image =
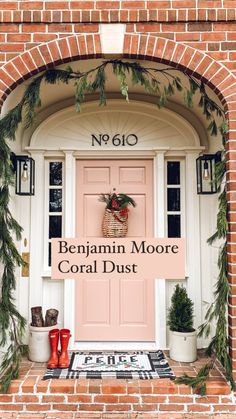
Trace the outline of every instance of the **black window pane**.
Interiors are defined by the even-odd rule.
[[[180,211],[180,189],[178,188],[168,188],[167,191],[167,210],[170,211]]]
[[[49,216],[49,238],[52,238],[61,237],[62,233],[62,217],[60,216]]]
[[[181,215],[168,215],[168,237],[173,238],[177,237],[181,237],[180,217],[180,216]]]
[[[169,161],[168,163],[167,161],[167,184],[170,185],[179,185],[180,183],[180,162]]]
[[[55,186],[62,185],[62,162],[50,162],[49,167],[49,181],[51,186],[57,185]]]
[[[50,189],[49,192],[49,212],[61,212],[62,210],[62,189]]]
[[[48,266],[51,266],[51,243],[48,243]]]

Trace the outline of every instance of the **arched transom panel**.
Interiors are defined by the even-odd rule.
[[[122,142],[122,138],[126,139],[129,135],[129,146],[138,149],[154,149],[162,147],[172,148],[187,147],[198,147],[200,143],[199,137],[196,131],[188,121],[178,114],[168,109],[160,109],[155,105],[143,102],[133,101],[127,103],[123,100],[109,99],[107,106],[99,107],[97,101],[84,104],[81,113],[76,113],[74,105],[55,113],[42,122],[35,131],[31,138],[29,146],[35,149],[65,149],[70,148],[74,150],[96,150],[101,150],[101,145],[103,150],[116,149],[123,147]],[[118,139],[112,142],[113,137],[121,138],[120,145]]]

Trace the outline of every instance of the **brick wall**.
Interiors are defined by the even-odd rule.
[[[80,58],[101,57],[102,53],[99,32],[99,23],[126,23],[126,32],[123,55],[125,57],[149,59],[170,64],[194,73],[198,78],[203,78],[218,95],[225,109],[230,128],[227,146],[227,175],[230,231],[228,235],[229,267],[229,279],[232,290],[232,297],[229,302],[229,323],[230,343],[234,369],[236,377],[236,258],[236,234],[235,230],[236,208],[236,62],[236,17],[235,0],[198,0],[116,1],[0,1],[0,106],[11,91],[21,82],[49,66],[75,60]]]
[[[185,44],[205,52],[214,59],[222,62],[228,68],[234,72],[236,69],[234,61],[236,56],[236,15],[235,2],[219,0],[212,1],[192,0],[184,1],[180,0],[134,1],[54,1],[0,1],[0,63],[4,63],[19,54],[41,43],[46,42],[76,33],[99,33],[99,23],[121,22],[127,24],[127,32],[144,33],[150,33]]]

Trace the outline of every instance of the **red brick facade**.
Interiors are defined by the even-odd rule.
[[[24,60],[25,65],[18,61],[14,62],[14,66],[20,66],[17,72],[11,66],[14,81],[21,75],[25,77],[28,69],[32,73],[32,68],[38,66],[39,70],[52,62],[65,62],[81,57],[85,58],[101,54],[99,43],[99,23],[126,23],[126,39],[124,55],[135,56],[139,55],[160,61],[173,62],[187,68],[191,65],[191,71],[197,67],[197,73],[201,76],[212,61],[204,60],[204,66],[199,66],[200,61],[207,56],[230,70],[233,76],[235,71],[236,39],[236,28],[234,2],[219,0],[207,2],[207,7],[205,1],[190,0],[185,2],[168,0],[164,1],[156,1],[98,1],[60,1],[56,2],[44,1],[12,1],[0,2],[0,62],[2,66],[20,55]],[[139,44],[138,37],[141,33],[153,36],[152,42],[149,37],[148,49],[144,39]],[[226,97],[231,96],[230,104],[233,100],[234,89],[225,91],[225,86],[221,86],[220,90]],[[70,36],[79,35],[80,43],[79,49]],[[5,77],[5,86],[1,85],[3,91],[13,82]],[[229,79],[225,81],[227,87],[233,87],[234,79]],[[194,59],[192,50],[188,49],[188,57],[185,52],[187,46],[194,49]],[[82,45],[82,35],[86,36],[86,44]],[[158,43],[154,48],[153,43],[158,37]],[[74,45],[67,45],[66,38]],[[49,52],[45,43],[50,44]],[[58,56],[57,44],[61,52]],[[33,63],[29,54],[33,54]],[[212,85],[216,86],[218,82],[214,81]],[[129,43],[129,35],[133,41]],[[171,55],[175,47],[174,56]],[[209,78],[207,72],[204,77]],[[204,56],[197,53],[203,52]],[[23,56],[27,51],[31,52]]]
[[[236,10],[234,1],[220,0],[205,1],[201,0],[192,0],[184,1],[180,0],[134,1],[54,1],[0,1],[0,63],[2,64],[20,54],[42,43],[69,36],[76,33],[99,33],[99,23],[114,23],[119,22],[127,25],[126,29],[127,33],[149,33],[159,37],[172,40],[205,52],[210,57],[222,63],[231,71],[235,72],[236,40]]]
[[[147,59],[165,63],[190,72],[201,78],[216,92],[222,103],[229,121],[229,132],[227,146],[227,175],[230,231],[228,235],[228,243],[229,281],[232,288],[232,297],[229,302],[229,334],[234,373],[236,378],[236,237],[235,229],[236,211],[236,80],[236,17],[235,0],[198,0],[116,1],[20,1],[0,1],[0,96],[1,104],[15,87],[31,76],[51,66],[75,60],[102,56],[99,28],[99,23],[126,23],[123,57]]]

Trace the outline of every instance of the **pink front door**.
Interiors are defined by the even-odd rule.
[[[126,278],[124,274],[120,280],[112,278],[99,280],[95,279],[82,279],[76,281],[76,328],[75,335],[77,341],[154,341],[154,281],[144,279],[140,280]],[[115,190],[119,193],[125,193],[133,197],[137,204],[136,208],[130,208],[128,236],[133,237],[153,237],[153,169],[152,160],[77,160],[77,218],[76,237],[102,237],[101,226],[105,205],[98,200],[100,193],[107,193]]]

